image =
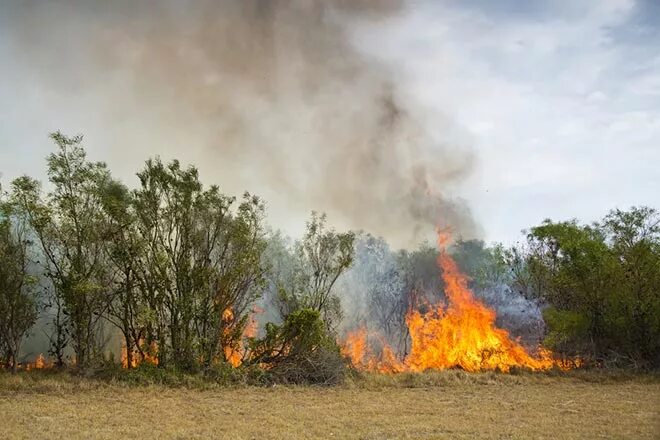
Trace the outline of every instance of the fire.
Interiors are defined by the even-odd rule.
[[[46,362],[44,357],[42,353],[41,352],[35,361],[35,369],[42,369],[46,367]]]
[[[263,313],[263,310],[255,306],[252,310],[242,334],[238,341],[238,345],[234,347],[230,346],[225,346],[224,349],[225,359],[235,368],[241,365],[247,353],[248,348],[246,347],[244,342],[245,338],[251,338],[257,336],[258,330],[258,324],[256,318],[255,319],[256,314]],[[224,330],[226,334],[230,333],[232,330],[230,324],[234,317],[233,309],[228,308],[223,311],[222,318],[228,325]]]
[[[224,347],[224,352],[225,358],[232,366],[236,367],[240,366],[247,352],[247,348],[244,343],[245,338],[256,337],[258,330],[258,324],[255,318],[256,314],[264,312],[260,308],[254,307],[239,341],[237,346],[233,347],[229,346]],[[144,362],[153,365],[159,365],[158,352],[158,346],[156,342],[152,342],[148,347],[142,338],[138,343],[143,353],[142,355],[136,348],[132,348],[132,355],[129,368],[128,353],[126,343],[122,343],[121,352],[121,364],[123,369],[135,368]],[[224,330],[225,335],[229,335],[233,329],[234,314],[232,308],[228,308],[223,311],[221,316],[225,325]]]
[[[154,341],[147,347],[143,339],[141,339],[137,342],[142,350],[143,355],[135,348],[132,349],[132,355],[130,364],[130,368],[135,368],[144,362],[153,365],[159,365],[158,352],[158,344]],[[124,342],[121,349],[121,362],[122,368],[127,369],[129,368],[128,353],[126,343]]]
[[[53,363],[46,360],[46,359],[43,354],[44,353],[40,353],[34,362],[29,363],[25,364],[25,369],[26,371],[30,371],[36,369],[44,369],[51,368],[53,367]]]
[[[438,242],[440,250],[438,263],[442,271],[447,303],[432,306],[424,313],[411,309],[405,317],[411,341],[411,350],[404,361],[399,360],[392,348],[384,340],[380,358],[375,357],[370,351],[367,342],[368,333],[364,327],[349,334],[341,351],[348,357],[356,368],[371,371],[394,373],[404,371],[420,372],[429,369],[460,368],[467,371],[496,370],[507,372],[516,366],[535,370],[546,370],[554,366],[564,369],[571,368],[564,362],[554,361],[549,350],[539,350],[539,357],[533,357],[503,329],[495,325],[496,313],[478,300],[469,289],[466,276],[460,272],[456,264],[446,251],[449,235],[439,232]]]
[[[342,355],[348,358],[354,366],[360,369],[385,373],[393,373],[405,371],[405,366],[397,357],[394,351],[380,335],[369,335],[366,327],[362,327],[355,331],[349,333],[341,349]],[[369,349],[368,339],[369,336],[378,338],[382,345],[382,350],[379,358]]]
[[[368,348],[367,345],[367,328],[362,327],[357,330],[348,334],[341,349],[342,355],[350,359],[352,364],[356,366],[362,366],[367,355]]]

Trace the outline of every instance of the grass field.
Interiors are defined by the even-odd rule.
[[[626,439],[660,439],[660,381],[655,377],[609,378],[584,376],[560,377],[537,375],[467,374],[459,370],[419,375],[405,375],[394,378],[374,376],[352,380],[345,385],[329,388],[307,387],[166,387],[161,385],[135,386],[62,376],[24,373],[16,376],[0,373],[0,425],[4,438],[21,439],[86,438],[125,438],[328,439],[581,439],[589,438]]]

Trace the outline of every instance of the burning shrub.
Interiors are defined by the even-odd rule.
[[[540,358],[533,357],[516,340],[512,339],[507,331],[495,325],[496,313],[477,299],[468,287],[468,279],[459,269],[456,263],[446,251],[449,236],[439,230],[438,240],[440,251],[438,259],[447,298],[447,304],[427,304],[425,312],[412,307],[405,316],[411,341],[411,349],[402,363],[395,353],[385,342],[379,359],[370,352],[367,342],[367,332],[363,330],[349,336],[343,351],[356,368],[382,372],[423,371],[430,369],[460,368],[468,371],[497,370],[508,372],[514,367],[522,367],[534,370],[546,370],[556,365],[547,352],[540,352]]]

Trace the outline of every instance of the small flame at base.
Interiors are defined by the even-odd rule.
[[[138,350],[134,348],[132,351],[131,356],[130,368],[135,368],[141,364],[146,363],[152,365],[159,365],[158,350],[158,343],[152,342],[148,347],[142,339],[138,343],[142,351],[142,353]],[[129,369],[128,352],[125,341],[121,349],[121,363],[123,369]]]
[[[24,370],[29,371],[37,369],[38,370],[51,368],[53,367],[53,363],[46,360],[43,354],[44,353],[40,353],[34,362],[29,363],[25,364]]]

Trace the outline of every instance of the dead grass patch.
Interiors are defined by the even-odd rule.
[[[347,439],[556,439],[614,438],[653,439],[660,437],[660,383],[656,376],[624,376],[605,378],[522,374],[508,375],[492,373],[472,374],[459,371],[446,371],[412,375],[385,376],[371,375],[354,377],[343,387],[211,387],[206,389],[155,385],[137,386],[59,374],[0,375],[0,415],[5,436],[18,439],[155,437],[166,438],[288,439],[293,438],[320,439],[336,438]]]

